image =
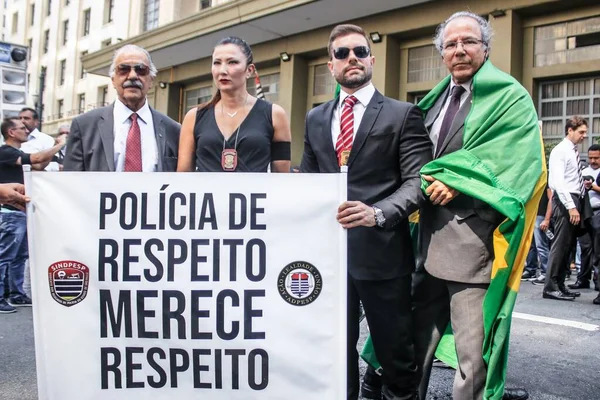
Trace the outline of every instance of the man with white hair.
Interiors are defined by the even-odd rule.
[[[125,45],[114,53],[109,72],[118,97],[112,105],[90,111],[74,119],[72,123],[64,163],[64,171],[116,171],[133,172],[176,171],[180,125],[165,115],[149,107],[146,96],[158,72],[152,61],[149,53],[143,48],[133,45]]]

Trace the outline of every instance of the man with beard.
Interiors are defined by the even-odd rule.
[[[71,126],[66,154],[64,160],[64,171],[117,171],[146,172],[163,171],[167,172],[176,171],[180,125],[165,115],[149,107],[146,96],[157,73],[156,69],[148,52],[142,48],[134,45],[127,45],[115,51],[109,72],[118,97],[112,105],[90,111],[74,119]]]
[[[415,264],[410,235],[408,217],[425,200],[420,188],[419,169],[432,159],[432,145],[422,119],[421,113],[416,106],[385,97],[375,89],[371,82],[374,58],[371,54],[367,37],[363,29],[354,25],[339,25],[331,32],[328,45],[329,69],[341,87],[340,95],[333,100],[311,110],[306,117],[305,148],[300,170],[305,173],[337,173],[343,165],[348,167],[348,200],[339,206],[336,219],[348,232],[347,381],[348,386],[347,399],[357,400],[359,381],[357,343],[359,335],[359,301],[362,301],[377,356],[383,368],[383,394],[385,399],[412,399],[416,397],[417,374],[412,337],[411,300],[410,296],[411,276]]]
[[[600,187],[598,184],[598,178],[600,174],[600,145],[594,144],[588,148],[588,160],[589,166],[581,170],[585,188],[589,196],[589,201],[593,214],[586,233],[578,238],[581,249],[581,267],[580,271],[577,275],[577,281],[573,284],[567,285],[571,289],[586,289],[590,288],[590,280],[593,276],[593,269],[598,266],[600,253]]]

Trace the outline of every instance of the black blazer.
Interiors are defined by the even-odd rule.
[[[424,125],[421,112],[415,105],[388,98],[376,91],[367,107],[355,137],[348,163],[348,199],[360,201],[368,205],[374,205],[382,210],[386,218],[385,228],[358,227],[348,230],[348,270],[353,279],[378,280],[389,279],[410,274],[414,268],[414,254],[409,229],[408,217],[425,200],[420,187],[419,169],[432,159],[432,145]],[[338,98],[310,110],[306,119],[305,144],[304,153],[300,169],[306,173],[336,173],[340,172],[331,135],[331,123],[334,110],[338,103]]]
[[[93,110],[77,117],[73,120],[68,138],[67,150],[64,160],[64,171],[115,171],[114,154],[114,128],[113,105]],[[158,159],[157,172],[176,172],[177,165],[180,125],[169,117],[151,108],[154,129],[158,150]]]

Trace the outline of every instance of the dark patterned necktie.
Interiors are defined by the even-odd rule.
[[[460,99],[465,90],[462,86],[456,85],[453,89],[451,96],[450,103],[445,113],[439,133],[436,150],[440,148],[443,144],[447,136],[452,125],[454,119],[460,107]]]
[[[126,143],[124,171],[129,172],[142,172],[142,161],[141,138],[141,133],[138,121],[138,115],[134,112],[130,117],[132,122],[128,134]]]

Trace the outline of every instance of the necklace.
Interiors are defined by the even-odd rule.
[[[241,109],[245,108],[247,101],[248,95],[246,95],[246,98],[243,106],[237,109],[235,112],[231,113],[224,110],[223,102],[221,99],[221,109],[223,115],[223,113],[225,114],[231,118],[234,118],[238,113]]]
[[[226,140],[224,136],[222,155],[221,160],[222,169],[227,172],[232,172],[236,170],[238,161],[237,149],[237,145],[242,122],[238,126],[234,134],[235,138],[234,149],[227,149],[226,146],[227,138]],[[240,109],[245,108],[247,104],[248,96],[246,96],[246,100],[243,107],[237,110],[233,115],[227,114],[231,117],[235,116]]]

